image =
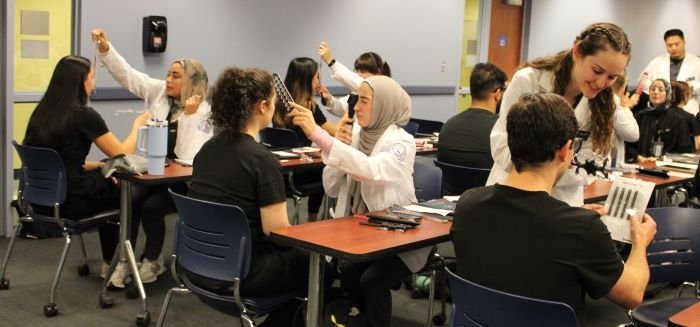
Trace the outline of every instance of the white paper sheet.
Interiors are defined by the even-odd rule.
[[[605,206],[608,212],[607,215],[602,216],[601,219],[606,225],[611,234],[612,239],[623,242],[631,243],[631,239],[629,219],[630,213],[636,218],[641,218],[645,211],[650,198],[655,186],[655,183],[623,177],[618,177],[614,182],[606,201]]]

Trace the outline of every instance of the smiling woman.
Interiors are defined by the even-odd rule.
[[[590,138],[583,144],[582,152],[592,152],[600,156],[607,157],[612,147],[615,104],[611,87],[614,81],[623,74],[629,61],[631,46],[626,34],[619,26],[609,23],[598,23],[587,26],[576,38],[572,47],[555,55],[536,59],[526,63],[524,67],[516,72],[503,97],[500,116],[491,133],[491,150],[495,162],[487,183],[489,185],[501,181],[512,166],[507,142],[508,138],[505,126],[505,118],[512,104],[518,101],[522,94],[536,92],[552,92],[563,96],[574,107],[580,130],[590,131]],[[572,205],[579,206],[583,204],[583,186],[587,180],[570,169],[570,173],[564,175],[555,186],[552,193],[553,196]]]

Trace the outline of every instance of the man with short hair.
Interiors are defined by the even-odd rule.
[[[470,77],[470,91],[472,98],[472,106],[468,109],[451,118],[445,123],[440,132],[437,157],[439,161],[461,166],[490,169],[493,165],[493,161],[490,149],[490,133],[497,119],[496,111],[504,92],[507,75],[497,67],[488,63],[479,63],[474,68]]]
[[[564,98],[552,93],[524,94],[508,113],[506,124],[509,147],[514,168],[502,183],[466,191],[461,197],[456,207],[451,234],[457,260],[457,274],[468,280],[487,287],[523,296],[566,303],[573,308],[581,325],[585,325],[585,294],[595,298],[606,296],[615,303],[627,309],[636,308],[641,302],[649,277],[646,249],[656,233],[656,225],[650,216],[631,217],[632,248],[627,262],[623,262],[598,211],[605,211],[601,206],[585,208],[573,207],[551,196],[553,185],[569,169],[573,156],[584,140],[576,136],[578,128],[574,111]]]
[[[675,81],[682,81],[688,83],[691,88],[691,95],[689,100],[683,109],[694,115],[698,113],[698,104],[700,101],[700,57],[685,50],[685,44],[684,33],[679,29],[670,29],[664,33],[664,41],[666,46],[667,54],[659,56],[651,60],[647,67],[643,70],[642,75],[647,72],[648,76],[644,85],[646,94],[648,94],[650,83],[658,78],[662,78],[670,82]]]

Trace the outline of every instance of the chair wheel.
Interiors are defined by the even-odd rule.
[[[150,312],[148,311],[143,311],[138,314],[137,313],[136,324],[139,326],[148,326],[150,323]]]
[[[434,325],[441,326],[446,322],[446,317],[444,313],[439,314],[435,315],[434,315],[432,319]]]
[[[6,278],[1,278],[0,281],[0,290],[6,290],[10,288],[10,280]]]
[[[52,317],[57,315],[58,313],[58,309],[56,304],[55,303],[51,303],[44,306],[44,315],[47,317]]]
[[[85,276],[89,275],[90,271],[89,266],[86,264],[85,264],[78,266],[78,270],[77,268],[78,274],[80,276]]]
[[[128,299],[137,299],[139,296],[139,292],[137,287],[132,283],[126,287],[125,294]]]
[[[113,305],[113,301],[112,297],[105,293],[101,293],[99,297],[99,304],[101,308],[111,308]]]

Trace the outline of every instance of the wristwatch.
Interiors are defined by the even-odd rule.
[[[336,61],[337,60],[333,59],[328,63],[328,67],[332,67],[336,62]]]

